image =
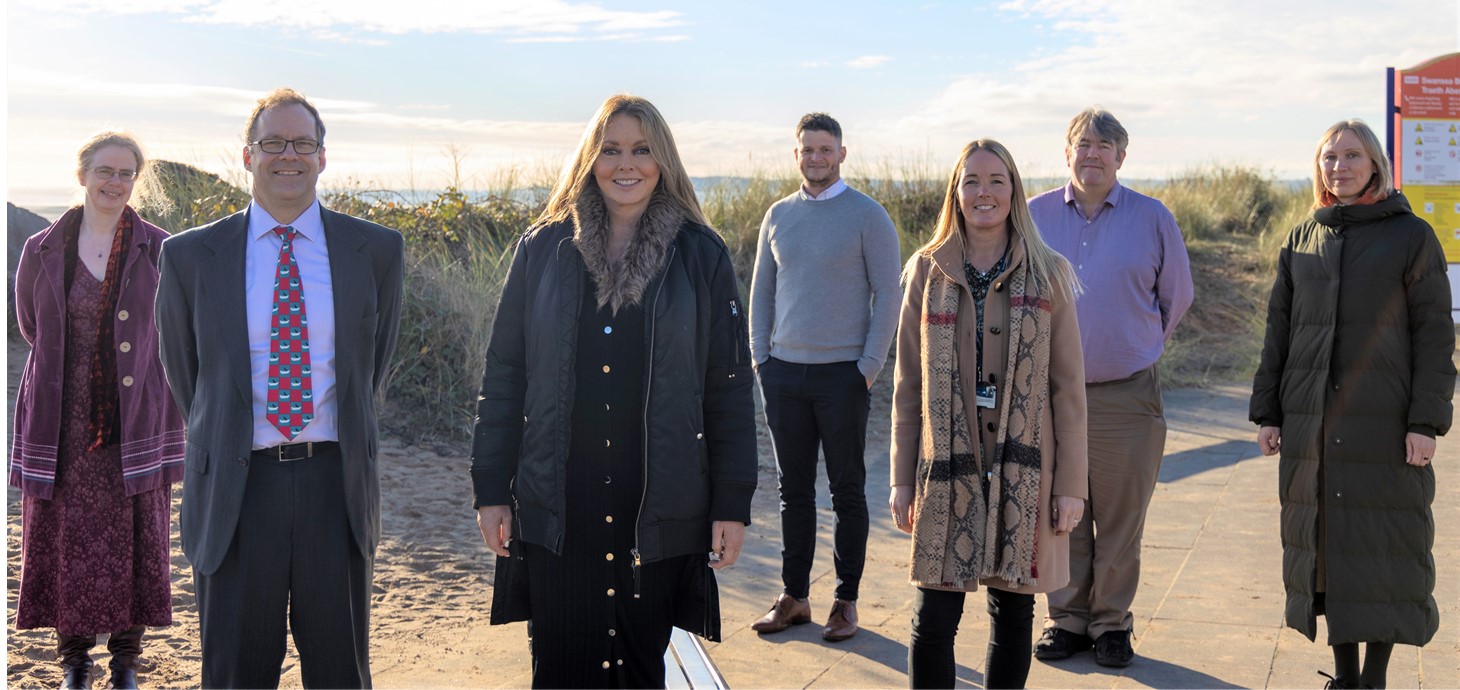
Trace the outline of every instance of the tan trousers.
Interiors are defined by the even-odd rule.
[[[1167,428],[1163,413],[1159,376],[1154,366],[1125,379],[1087,385],[1089,469],[1089,500],[1084,519],[1070,536],[1070,584],[1048,595],[1049,625],[1095,638],[1108,631],[1133,630],[1133,617],[1129,610],[1140,580],[1141,541],[1148,505],[1152,497],[1164,449]]]

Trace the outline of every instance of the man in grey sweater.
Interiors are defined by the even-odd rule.
[[[770,207],[761,226],[750,300],[751,350],[761,387],[778,466],[783,542],[783,590],[768,613],[750,627],[761,633],[775,633],[812,620],[808,598],[817,520],[815,504],[818,446],[823,450],[835,515],[834,562],[837,581],[835,600],[822,636],[829,641],[847,640],[857,632],[856,601],[864,564],[869,525],[866,503],[864,449],[869,407],[869,389],[883,367],[896,331],[900,298],[900,248],[896,230],[884,207],[840,180],[840,165],[847,157],[838,122],[825,113],[811,113],[798,122],[796,157],[804,182],[799,190]]]

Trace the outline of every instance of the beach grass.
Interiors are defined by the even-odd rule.
[[[425,196],[358,187],[329,191],[322,200],[329,207],[400,230],[405,240],[407,270],[398,352],[387,375],[388,430],[410,441],[461,442],[469,437],[491,325],[516,238],[528,229],[545,204],[550,175],[541,171],[530,180],[516,173],[501,176],[486,189],[470,190],[455,186]],[[1278,249],[1288,230],[1308,212],[1311,192],[1250,168],[1208,165],[1138,189],[1167,203],[1181,226],[1192,261],[1197,300],[1169,344],[1161,365],[1164,385],[1175,388],[1250,380],[1260,348],[1266,301]],[[791,171],[718,179],[699,190],[706,216],[724,238],[733,258],[743,291],[748,290],[761,220],[770,204],[796,190],[798,180]],[[847,181],[884,205],[899,229],[904,258],[927,239],[937,215],[946,181],[927,166],[899,167],[887,165]],[[173,231],[220,218],[247,203],[246,193],[234,185],[183,165],[168,164],[163,186],[171,205],[143,206],[143,213]]]

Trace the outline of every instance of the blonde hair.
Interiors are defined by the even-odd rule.
[[[596,183],[593,178],[593,166],[598,156],[609,121],[618,115],[630,115],[638,120],[654,160],[659,168],[660,178],[654,194],[665,195],[693,221],[708,225],[678,152],[672,133],[660,112],[646,99],[626,94],[614,94],[603,103],[585,129],[576,152],[566,162],[551,192],[545,208],[536,223],[540,225],[568,220],[588,186]]]
[[[1376,192],[1383,193],[1393,192],[1393,177],[1390,162],[1376,135],[1362,119],[1349,119],[1340,121],[1329,127],[1318,141],[1313,160],[1314,209],[1324,206],[1324,194],[1331,194],[1324,185],[1322,171],[1322,152],[1324,147],[1346,131],[1354,133],[1360,141],[1360,145],[1374,165],[1374,187]],[[1363,189],[1369,189],[1368,180]]]
[[[122,131],[107,130],[95,133],[84,142],[77,153],[77,180],[83,184],[86,171],[90,169],[97,153],[103,148],[114,146],[126,149],[134,155],[137,174],[129,203],[134,208],[138,208],[144,203],[150,203],[154,206],[170,206],[170,202],[167,198],[162,186],[155,175],[144,174],[147,168],[147,158],[139,142],[132,134]],[[84,191],[80,202],[84,204]]]
[[[978,139],[965,146],[956,161],[950,174],[946,192],[932,236],[916,253],[927,256],[957,235],[962,236],[967,230],[959,202],[958,193],[967,161],[978,151],[986,151],[998,157],[1008,170],[1012,184],[1011,207],[1007,222],[1012,234],[1022,242],[1030,270],[1037,280],[1075,294],[1081,293],[1081,286],[1069,261],[1053,250],[1044,242],[1030,213],[1021,177],[1010,153],[1003,145],[993,139]]]

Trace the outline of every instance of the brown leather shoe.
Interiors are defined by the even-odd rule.
[[[834,603],[826,625],[823,629],[822,635],[824,640],[834,642],[846,640],[854,636],[858,630],[858,621],[856,605],[856,601],[848,601],[837,599]]]
[[[787,594],[783,593],[778,596],[769,612],[750,626],[752,630],[763,634],[781,632],[793,625],[798,625],[811,622],[811,609],[808,600],[797,600]]]

